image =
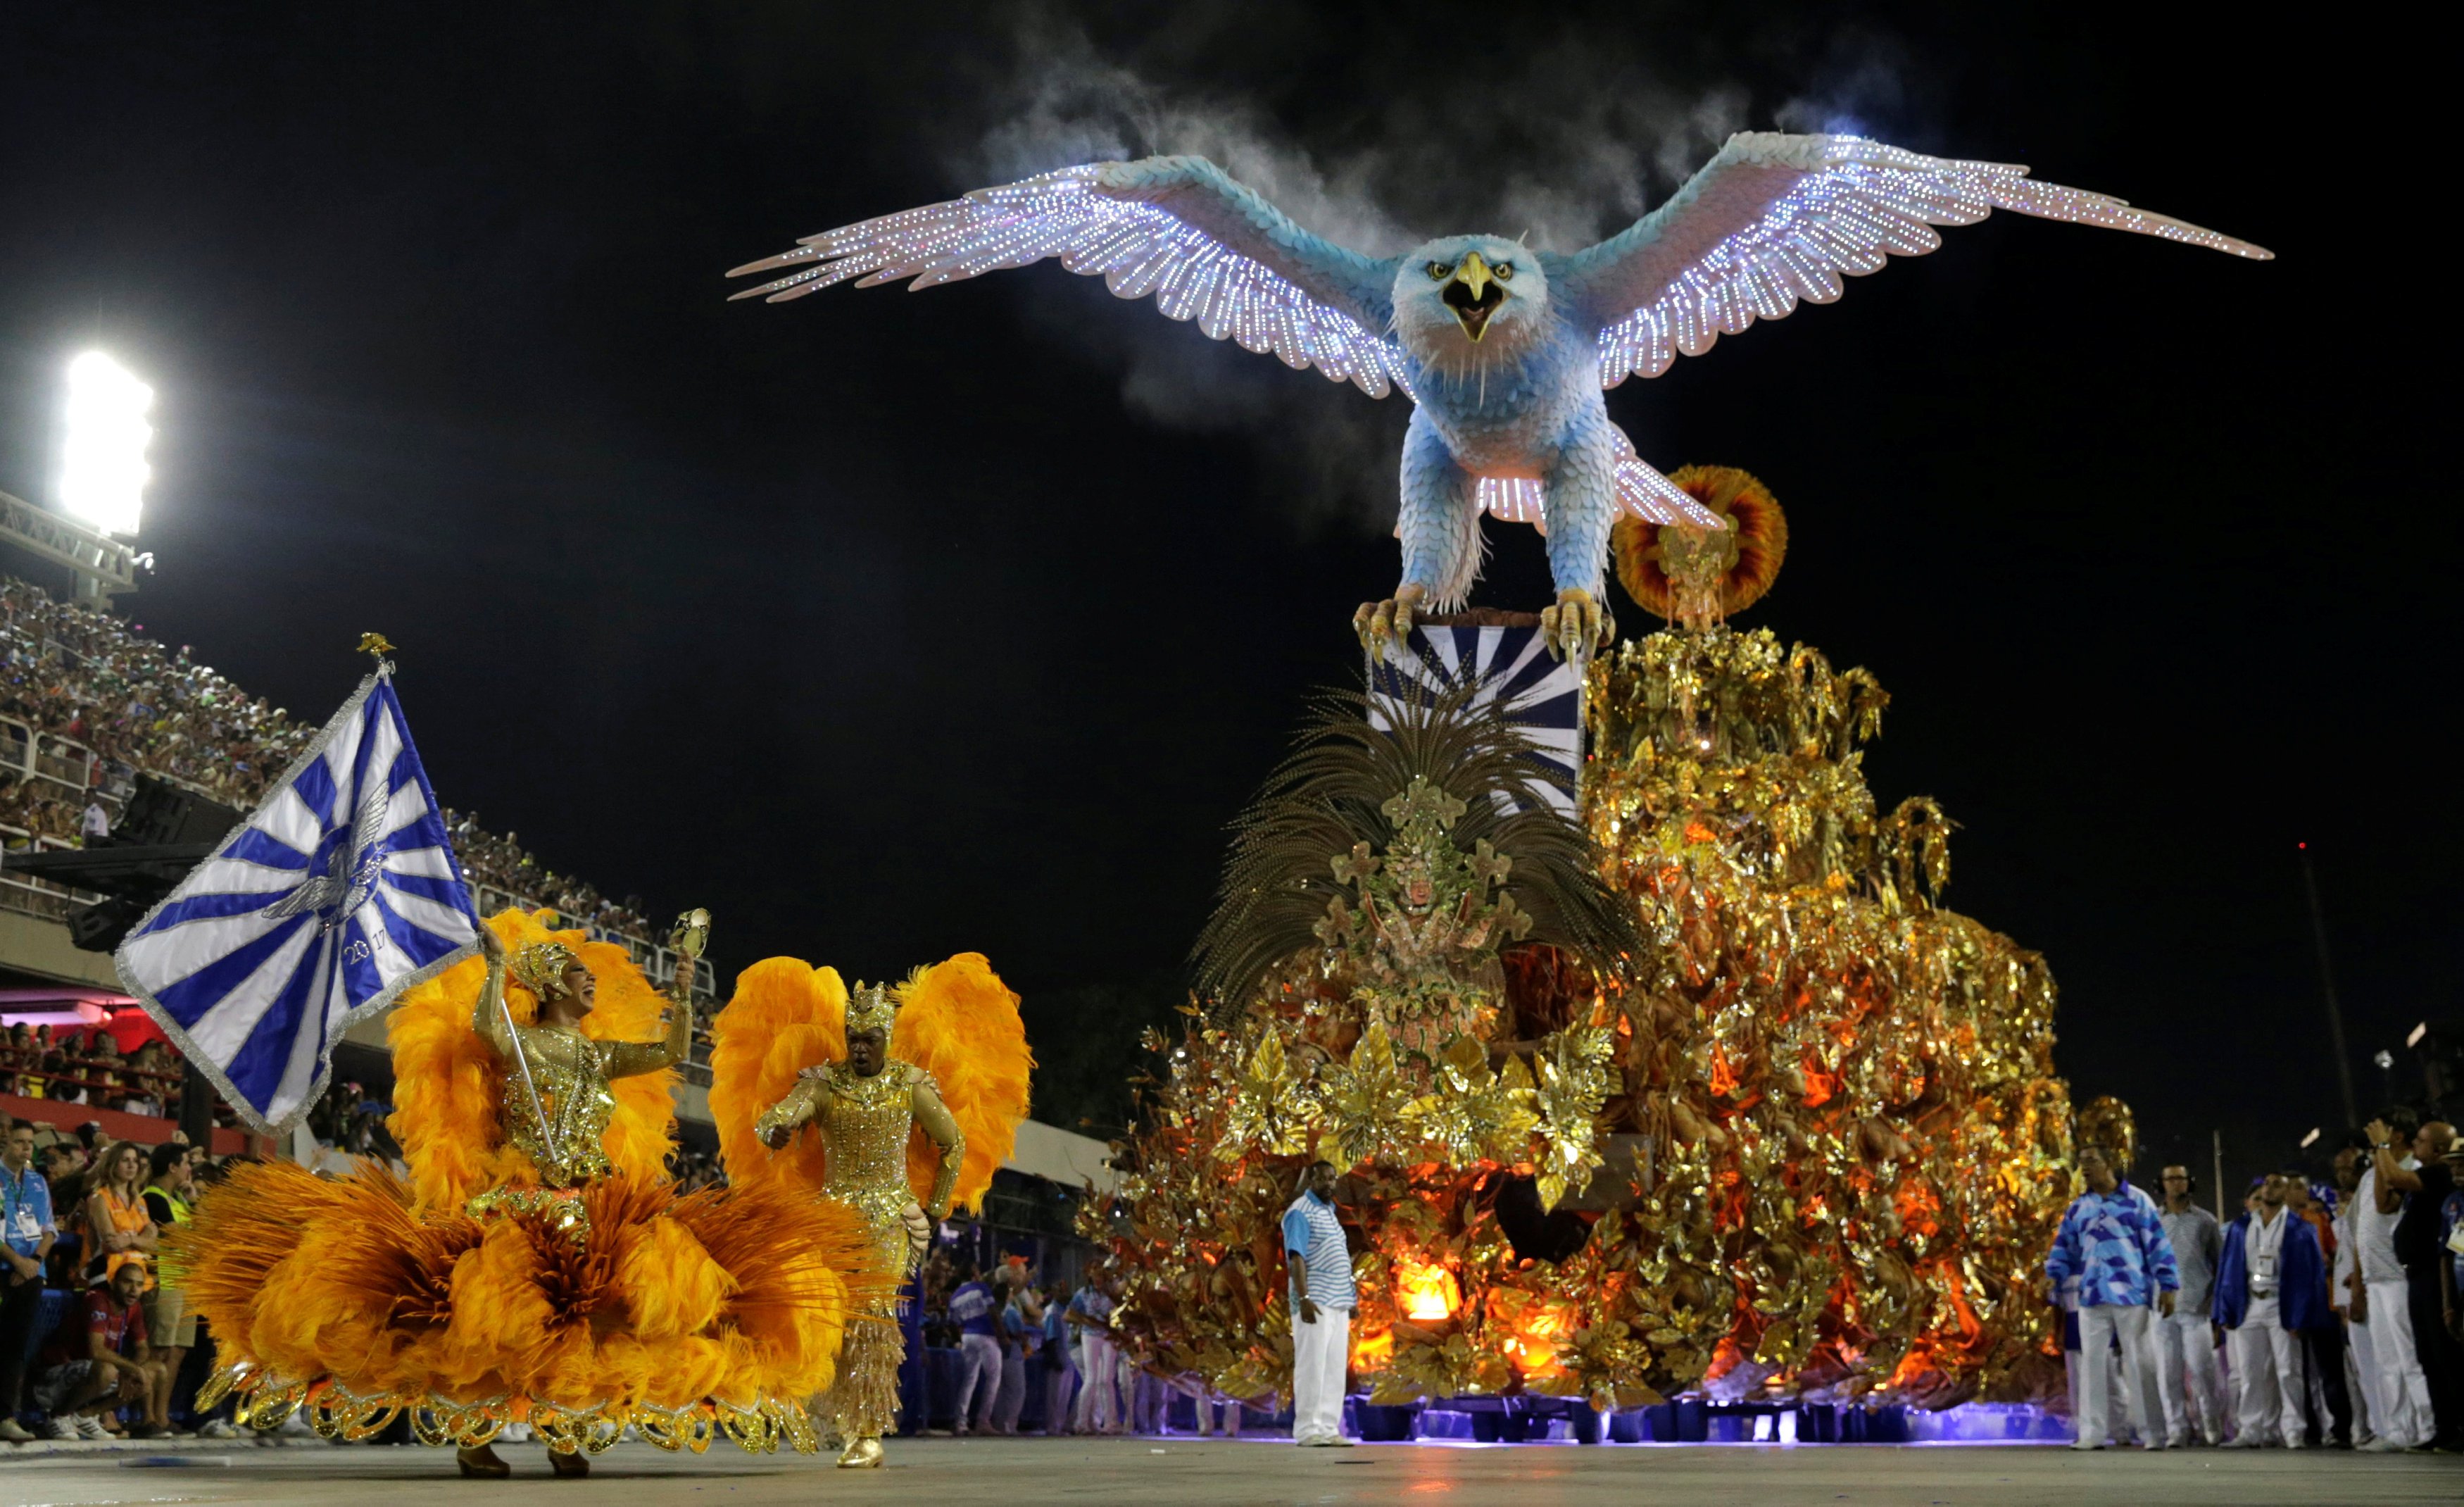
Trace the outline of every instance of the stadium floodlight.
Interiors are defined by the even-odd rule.
[[[134,535],[139,531],[143,489],[151,475],[144,455],[154,431],[147,420],[154,390],[106,354],[93,350],[77,356],[68,366],[65,434],[57,498],[65,513],[108,534]]]

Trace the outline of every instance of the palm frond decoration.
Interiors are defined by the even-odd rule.
[[[1529,738],[1469,683],[1422,696],[1396,698],[1331,689],[1313,698],[1295,747],[1232,826],[1233,837],[1216,907],[1192,954],[1197,987],[1221,1023],[1236,1017],[1273,970],[1323,944],[1330,905],[1350,894],[1337,865],[1361,845],[1380,853],[1393,844],[1404,813],[1397,801],[1419,780],[1463,805],[1445,835],[1465,854],[1485,850],[1511,861],[1503,889],[1531,920],[1519,943],[1552,943],[1606,973],[1642,949],[1634,913],[1600,880],[1588,835],[1544,799],[1544,779]]]

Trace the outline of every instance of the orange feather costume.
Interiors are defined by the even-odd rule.
[[[473,957],[406,994],[389,1020],[399,1106],[389,1121],[411,1171],[408,1183],[364,1161],[354,1177],[322,1178],[287,1162],[246,1166],[210,1193],[171,1241],[191,1302],[212,1326],[225,1360],[203,1407],[228,1389],[239,1396],[242,1419],[264,1427],[299,1407],[323,1433],[364,1438],[407,1407],[423,1443],[485,1444],[505,1423],[527,1420],[555,1450],[604,1450],[631,1426],[663,1448],[702,1450],[722,1432],[749,1450],[816,1447],[803,1401],[829,1385],[848,1315],[895,1280],[871,1260],[868,1232],[852,1210],[765,1181],[677,1196],[664,1167],[672,1145],[671,1068],[609,1080],[616,1103],[600,1142],[611,1170],[586,1181],[561,1205],[540,1199],[540,1171],[504,1134],[508,1094],[523,1094],[519,1079],[472,1026],[487,965]],[[663,999],[623,949],[508,910],[487,922],[511,951],[555,940],[572,950],[597,980],[597,1003],[580,1029],[593,1042],[655,1036]],[[539,1005],[528,989],[509,986],[505,1003],[526,1028]]]
[[[977,1205],[1014,1145],[1017,1126],[1026,1114],[1032,1065],[1016,998],[980,955],[969,953],[916,971],[894,990],[866,992],[858,1018],[890,1027],[886,1060],[868,1077],[847,1064],[851,997],[836,970],[784,958],[765,960],[740,974],[735,996],[715,1021],[713,1115],[737,1186],[803,1199],[834,1197],[866,1213],[876,1264],[904,1271],[912,1257],[906,1222],[911,1207],[936,1220],[954,1208]],[[895,1376],[903,1347],[893,1299],[884,1293],[860,1305],[848,1328],[839,1381],[825,1409],[847,1446],[841,1466],[878,1466],[881,1438],[896,1420]],[[761,1138],[766,1127],[793,1138],[773,1154]]]

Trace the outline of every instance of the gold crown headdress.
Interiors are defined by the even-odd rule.
[[[849,996],[845,1017],[846,1031],[850,1035],[876,1030],[888,1034],[892,1029],[898,1006],[895,998],[886,985],[867,985],[859,981]]]
[[[515,980],[542,1001],[565,992],[564,975],[571,967],[582,964],[578,957],[566,944],[553,941],[525,947],[515,953],[508,962],[508,971]]]

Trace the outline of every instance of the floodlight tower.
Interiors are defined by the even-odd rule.
[[[88,351],[72,360],[67,371],[66,422],[57,496],[63,512],[107,534],[133,536],[140,530],[143,490],[151,475],[145,454],[154,432],[147,417],[153,403],[153,389],[102,351]]]
[[[63,442],[50,504],[42,507],[0,492],[0,566],[61,588],[73,599],[95,605],[136,589],[136,566],[145,562],[131,541],[141,523],[143,491],[151,474],[145,454],[153,433],[149,419],[153,389],[106,354],[90,350],[68,364],[63,405]]]

